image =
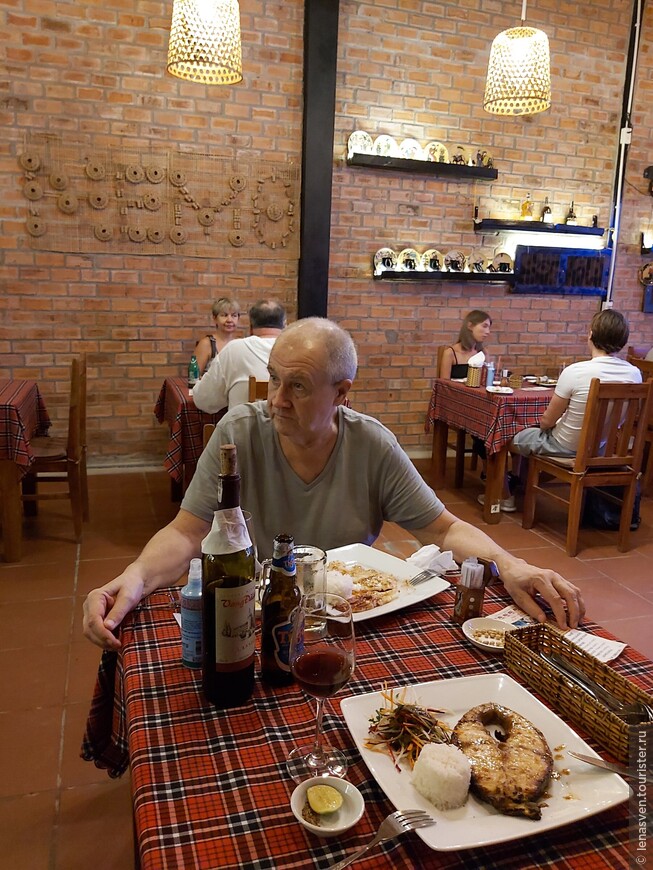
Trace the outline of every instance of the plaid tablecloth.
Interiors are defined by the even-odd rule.
[[[123,649],[120,655],[105,653],[83,747],[83,757],[119,772],[131,763],[136,836],[143,870],[190,868],[197,870],[300,870],[327,867],[370,839],[384,817],[394,809],[367,769],[353,743],[340,712],[339,698],[378,690],[385,681],[392,686],[504,671],[502,656],[483,653],[465,642],[459,627],[450,620],[454,598],[452,588],[420,605],[357,625],[356,671],[348,686],[325,708],[324,731],[328,742],[346,752],[349,764],[348,779],[360,787],[367,805],[362,821],[339,839],[318,839],[305,832],[291,814],[289,803],[294,784],[285,773],[285,758],[295,744],[312,740],[315,725],[313,705],[297,686],[271,691],[257,682],[252,701],[232,711],[216,711],[202,699],[200,674],[180,665],[180,630],[173,617],[170,592],[154,593],[127,619],[122,632]],[[543,834],[485,848],[455,852],[433,852],[413,833],[375,849],[360,865],[366,868],[484,868],[537,868],[548,866],[570,870],[628,867],[629,807],[625,804],[597,815]],[[615,667],[647,689],[653,686],[653,665],[628,648]],[[501,586],[486,590],[486,614],[496,612],[510,600]],[[596,626],[588,626],[600,634],[607,634]]]
[[[435,379],[425,423],[425,431],[429,432],[434,421],[440,420],[450,426],[461,429],[483,440],[489,453],[495,453],[511,441],[515,434],[525,428],[537,425],[553,394],[553,389],[517,389],[511,395],[492,394],[481,388],[469,387],[462,383],[444,379]]]
[[[32,437],[46,434],[51,422],[36,382],[31,380],[16,380],[0,379],[0,459],[12,461],[26,471],[34,458],[28,442]]]
[[[225,413],[226,409],[214,414],[207,414],[196,408],[186,380],[180,377],[170,377],[165,379],[155,406],[154,412],[159,423],[167,422],[170,429],[170,438],[164,463],[164,467],[175,481],[182,482],[185,474],[191,476],[203,448],[203,428],[205,424],[218,422]]]

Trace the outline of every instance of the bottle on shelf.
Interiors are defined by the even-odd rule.
[[[188,384],[189,388],[195,387],[193,386],[199,381],[200,377],[198,362],[195,354],[193,354],[190,361],[188,368]]]
[[[577,218],[576,214],[574,210],[574,201],[571,201],[570,207],[566,217],[565,222],[568,225],[577,225]]]
[[[522,220],[529,221],[533,220],[533,203],[531,193],[529,192],[526,197],[526,199],[522,201],[520,209],[520,215]]]
[[[542,209],[541,218],[541,222],[549,224],[553,223],[553,217],[551,209],[549,205],[549,201],[548,196],[545,198],[544,205]]]
[[[220,709],[238,706],[250,699],[254,684],[255,625],[255,601],[256,595],[254,550],[240,505],[240,478],[237,465],[237,447],[231,443],[220,446],[220,472],[218,480],[218,505],[210,532],[202,542],[203,656],[203,688],[206,699]]]
[[[181,589],[180,598],[182,657],[182,663],[190,668],[202,668],[202,662],[202,564],[201,559],[195,558],[190,561],[188,583]]]
[[[290,637],[292,627],[291,620],[292,611],[299,605],[301,594],[296,582],[296,569],[293,537],[286,534],[278,534],[274,540],[272,561],[269,577],[261,602],[261,678],[267,683],[274,685],[287,685],[293,682],[289,659]]]

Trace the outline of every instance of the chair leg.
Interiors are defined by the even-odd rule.
[[[80,469],[82,503],[82,515],[83,521],[88,522],[90,518],[87,469],[86,454],[86,449],[84,449],[81,462]]]
[[[584,490],[581,481],[572,480],[571,485],[568,516],[567,523],[566,548],[567,555],[572,556],[576,556],[578,549],[578,539],[582,507]]]
[[[466,434],[465,430],[457,430],[456,435],[455,460],[455,467],[454,484],[455,488],[461,488],[463,484]]]
[[[23,478],[21,482],[22,492],[24,496],[36,496],[37,492],[37,475],[27,473]],[[36,499],[31,499],[28,501],[23,501],[23,512],[26,517],[32,517],[38,515],[38,505]]]
[[[630,532],[630,528],[636,492],[636,480],[631,484],[624,488],[624,495],[621,507],[621,513],[620,524],[618,534],[618,542],[617,547],[619,552],[625,552],[629,550]]]
[[[79,542],[82,536],[83,508],[82,479],[80,466],[76,463],[69,463],[68,468],[68,477],[69,491],[72,511],[75,540]]]
[[[536,491],[535,488],[538,484],[539,480],[539,474],[535,460],[533,458],[528,465],[528,471],[524,495],[523,505],[522,528],[527,529],[532,528],[534,522]]]
[[[472,439],[472,447],[470,463],[470,467],[472,471],[476,471],[478,464],[478,455],[474,447],[474,443]]]

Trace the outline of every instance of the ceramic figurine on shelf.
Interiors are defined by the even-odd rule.
[[[574,201],[571,201],[570,207],[565,221],[566,224],[574,226],[577,225],[577,218],[576,214],[574,210]]]
[[[553,223],[553,218],[551,209],[549,205],[548,195],[545,200],[541,215],[541,222],[549,224]]]
[[[520,209],[521,220],[528,221],[532,221],[533,217],[533,205],[532,196],[530,192],[526,195],[526,199],[522,201]]]

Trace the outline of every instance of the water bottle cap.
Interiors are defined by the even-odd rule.
[[[189,571],[188,577],[189,583],[196,580],[201,580],[202,574],[202,560],[199,558],[194,558],[190,560]]]

